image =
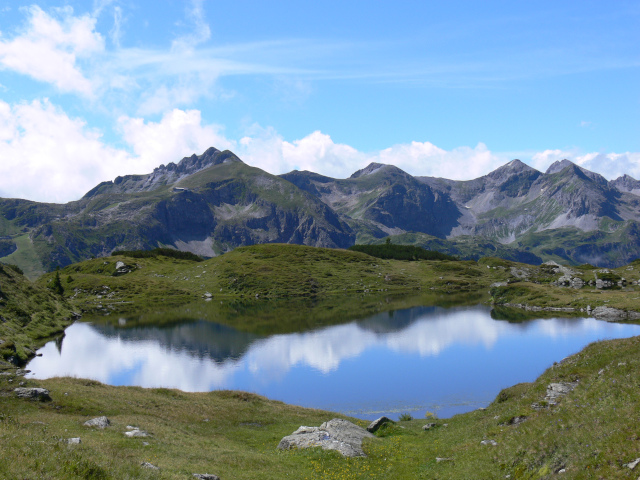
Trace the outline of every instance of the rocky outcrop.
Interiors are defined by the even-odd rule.
[[[48,390],[43,388],[30,388],[20,387],[14,389],[14,392],[18,398],[23,398],[32,400],[43,401],[51,401],[50,394]]]
[[[385,416],[383,416],[371,422],[367,429],[370,433],[374,433],[383,425],[387,423],[393,423],[392,420]]]
[[[94,427],[100,429],[104,429],[110,426],[110,420],[105,416],[100,416],[102,417],[97,417],[87,421],[82,425],[89,427]]]
[[[362,447],[363,440],[367,438],[377,438],[364,429],[348,421],[341,419],[334,419],[324,423],[319,427],[310,427],[302,426],[290,435],[283,438],[280,442],[277,448],[282,450],[286,450],[294,448],[306,448],[319,447],[326,450],[336,450],[346,457],[366,456]]]
[[[605,306],[599,306],[591,310],[591,315],[599,320],[611,321],[632,320],[640,320],[640,312],[631,311],[627,311]]]

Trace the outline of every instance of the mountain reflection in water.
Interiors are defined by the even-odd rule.
[[[371,418],[384,414],[395,417],[406,411],[416,417],[433,410],[442,418],[490,403],[502,388],[524,381],[532,381],[551,364],[599,339],[625,337],[640,334],[640,326],[616,324],[581,318],[548,319],[514,323],[492,319],[489,307],[476,306],[451,308],[419,307],[376,314],[358,321],[301,332],[265,336],[243,332],[205,320],[179,322],[160,325],[125,325],[77,323],[68,328],[61,346],[52,341],[40,350],[43,356],[34,358],[28,366],[34,377],[72,376],[94,379],[108,384],[177,388],[187,391],[207,391],[217,389],[234,389],[254,392],[293,404],[336,411],[364,418]]]

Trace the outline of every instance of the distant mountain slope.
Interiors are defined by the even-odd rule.
[[[334,179],[309,172],[294,171],[280,176],[302,189],[316,196],[338,213],[347,218],[355,229],[372,233],[375,238],[412,231],[427,233],[442,238],[446,237],[456,225],[461,213],[458,207],[448,195],[443,195],[395,166],[372,163],[364,169],[357,171],[348,179]]]
[[[286,180],[245,164],[232,153],[209,149],[203,155],[185,158],[180,163],[161,166],[148,175],[131,175],[98,185],[78,201],[63,205],[43,204],[21,200],[0,199],[0,210],[4,223],[4,233],[10,238],[28,234],[27,249],[31,249],[46,270],[88,258],[108,255],[115,249],[148,249],[160,246],[168,246],[206,256],[214,256],[242,245],[271,242],[292,243],[329,247],[348,247],[354,243],[355,235],[347,224],[329,207],[313,196],[297,188]],[[19,260],[6,257],[6,261]]]
[[[483,177],[465,182],[431,177],[414,177],[395,166],[373,163],[342,180],[306,171],[295,171],[277,176],[247,165],[231,152],[212,149],[159,167],[149,174],[129,175],[99,184],[79,200],[64,205],[48,204],[16,199],[0,199],[0,253],[2,261],[20,265],[30,277],[79,260],[108,255],[115,249],[147,249],[166,246],[211,257],[244,245],[279,242],[344,248],[356,243],[378,243],[390,235],[395,243],[415,244],[467,259],[488,255],[537,264],[548,259],[610,267],[622,265],[640,257],[640,182],[626,175],[610,182],[601,176],[565,160],[552,164],[544,174],[515,159]]]

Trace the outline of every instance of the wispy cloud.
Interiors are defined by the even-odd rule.
[[[26,9],[29,18],[27,28],[19,34],[7,40],[0,40],[0,64],[3,68],[27,75],[37,80],[53,84],[62,92],[74,92],[90,97],[93,93],[93,83],[84,75],[77,60],[104,51],[104,42],[102,36],[95,31],[96,19],[88,15],[74,17],[71,7],[56,9],[59,18],[54,18],[35,5]]]
[[[190,0],[190,5],[186,7],[186,18],[189,23],[187,27],[190,33],[177,37],[172,43],[172,50],[179,52],[192,49],[198,45],[205,42],[211,38],[211,30],[206,20],[203,5],[205,0]]]

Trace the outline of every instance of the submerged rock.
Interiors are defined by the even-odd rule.
[[[346,457],[366,456],[362,448],[362,443],[365,438],[376,438],[374,435],[362,428],[346,420],[338,419],[333,419],[324,423],[319,427],[310,427],[302,426],[292,434],[283,438],[280,442],[277,448],[283,450],[294,448],[303,448],[320,447],[326,450],[336,450]]]

